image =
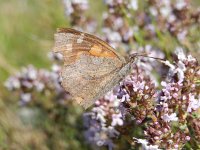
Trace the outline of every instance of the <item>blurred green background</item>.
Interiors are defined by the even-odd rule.
[[[41,0],[43,1],[35,0],[1,0],[0,3],[0,65],[0,81],[2,82],[11,74],[17,69],[28,64],[32,64],[38,67],[48,67],[50,63],[47,57],[47,53],[50,51],[53,44],[53,35],[57,27],[66,26],[68,25],[64,13],[64,7],[61,0]]]

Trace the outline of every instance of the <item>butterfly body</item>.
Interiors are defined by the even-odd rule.
[[[68,91],[77,102],[85,108],[87,108],[92,105],[95,101],[103,96],[122,80],[130,71],[132,62],[131,61],[127,61],[111,47],[106,43],[100,39],[96,37],[86,33],[80,32],[76,30],[70,29],[60,29],[55,35],[55,43],[54,52],[60,52],[64,57],[64,65],[61,72],[62,80],[62,85],[66,91]]]

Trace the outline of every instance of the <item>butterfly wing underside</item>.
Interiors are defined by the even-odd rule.
[[[55,46],[53,50],[55,52],[61,53],[64,58],[64,65],[61,73],[62,79],[62,85],[66,91],[68,91],[76,101],[85,108],[87,108],[93,104],[95,100],[96,100],[102,96],[111,89],[114,85],[118,83],[120,78],[118,72],[125,62],[124,58],[121,56],[111,47],[106,43],[100,39],[92,35],[71,29],[59,29],[55,36]]]
[[[100,98],[106,93],[114,86],[120,81],[121,77],[118,73],[120,69],[118,66],[114,66],[110,64],[115,63],[119,63],[118,61],[114,59],[115,60],[104,58],[99,58],[93,57],[86,55],[82,55],[78,61],[77,61],[73,64],[64,66],[62,73],[63,83],[62,81],[62,86],[73,96],[76,101],[86,109],[87,108],[92,105],[95,101],[96,100]],[[98,63],[94,62],[98,59]]]

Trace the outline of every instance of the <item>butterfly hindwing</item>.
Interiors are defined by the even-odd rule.
[[[85,108],[87,108],[94,103],[94,101],[101,97],[102,96],[107,92],[115,85],[118,83],[121,78],[118,73],[120,69],[120,67],[116,65],[121,63],[116,59],[102,58],[86,55],[82,55],[74,64],[66,65],[63,67],[62,76],[63,80],[62,83],[63,87],[74,97],[77,102]]]

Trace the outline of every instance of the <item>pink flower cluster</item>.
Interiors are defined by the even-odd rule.
[[[43,95],[46,95],[48,98],[48,95],[52,95],[56,98],[58,103],[62,103],[68,99],[69,99],[69,93],[66,92],[61,86],[61,79],[59,74],[61,69],[60,65],[58,64],[53,64],[51,69],[50,71],[46,69],[37,69],[31,65],[30,65],[26,67],[22,68],[22,70],[15,75],[8,78],[5,84],[8,90],[13,91],[20,94],[20,105],[24,105],[32,101],[38,99],[35,97],[36,93]],[[62,61],[62,56],[58,54],[54,54],[50,53],[49,56],[51,59],[60,62]]]
[[[87,118],[90,123],[87,133],[93,133],[91,138],[89,138],[91,143],[96,143],[100,140],[102,145],[112,145],[115,143],[109,143],[117,137],[124,135],[125,130],[129,131],[135,128],[134,124],[139,124],[142,126],[146,125],[143,134],[146,140],[138,139],[134,138],[137,143],[142,143],[144,147],[153,147],[162,148],[177,149],[184,146],[185,143],[190,140],[189,131],[187,127],[187,118],[200,107],[200,95],[199,90],[195,87],[196,83],[196,79],[200,79],[199,72],[200,69],[197,60],[190,55],[185,56],[183,52],[179,51],[175,61],[176,62],[170,63],[166,61],[162,63],[169,66],[169,71],[166,80],[161,82],[162,90],[155,86],[155,82],[149,77],[149,72],[140,66],[141,60],[133,64],[133,72],[123,80],[123,82],[111,92],[107,94],[104,98],[97,101],[94,108],[88,113]],[[107,128],[112,128],[113,132],[119,134],[111,134],[116,136],[110,136],[110,131],[106,134]],[[94,126],[98,126],[98,130],[94,130]],[[172,130],[177,127],[176,131]],[[182,71],[180,74],[180,67]],[[182,65],[176,65],[181,63]],[[128,135],[131,136],[130,132]],[[182,68],[184,66],[185,69]]]

